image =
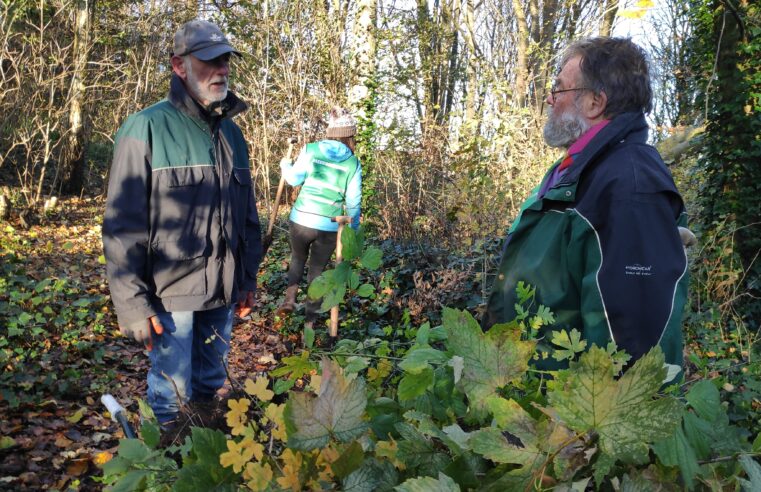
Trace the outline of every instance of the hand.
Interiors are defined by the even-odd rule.
[[[244,318],[252,312],[254,304],[254,291],[247,291],[242,299],[238,301],[238,303],[235,310],[235,314],[240,318]]]
[[[152,336],[151,329],[158,335],[163,334],[164,329],[158,317],[154,315],[147,319],[141,320],[126,325],[120,325],[119,329],[122,334],[131,338],[143,344],[148,351],[152,350]]]

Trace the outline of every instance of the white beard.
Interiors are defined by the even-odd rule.
[[[224,81],[224,90],[220,91],[212,90],[210,84],[213,82],[221,82],[221,80],[214,81],[214,80],[209,81],[209,86],[205,87],[202,87],[192,70],[192,65],[188,59],[186,65],[185,63],[187,77],[186,82],[190,90],[198,99],[201,103],[207,106],[223,100],[227,97],[228,87],[228,82],[226,78]]]
[[[569,109],[557,116],[553,115],[553,108],[550,108],[548,118],[543,130],[543,136],[546,144],[551,147],[560,148],[568,148],[592,126],[580,115],[578,109],[574,105],[573,109]]]

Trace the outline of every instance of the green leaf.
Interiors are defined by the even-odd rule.
[[[536,314],[531,318],[530,324],[532,329],[536,330],[542,326],[550,325],[554,323],[555,319],[554,315],[548,307],[540,305],[537,310]]]
[[[336,461],[332,462],[330,466],[336,476],[340,479],[344,479],[353,472],[361,467],[365,457],[363,449],[360,443],[355,440],[350,446],[346,448]]]
[[[144,490],[147,477],[152,473],[147,470],[131,470],[114,485],[110,490],[110,492],[128,492]]]
[[[353,290],[357,290],[359,285],[360,285],[360,278],[359,274],[355,271],[351,270],[348,280],[348,285],[349,289]]]
[[[575,358],[576,354],[583,352],[586,348],[588,342],[581,340],[581,334],[577,329],[572,329],[570,334],[565,330],[553,331],[551,342],[552,344],[560,347],[566,350],[555,350],[553,354],[553,358],[558,361],[569,360]]]
[[[676,431],[673,435],[666,439],[654,444],[652,447],[660,462],[667,466],[675,466],[679,468],[683,480],[689,489],[692,489],[694,480],[699,471],[698,459],[693,448],[688,441],[681,426],[677,426]]]
[[[289,390],[294,386],[296,381],[293,379],[279,379],[275,381],[273,388],[274,393],[279,395]]]
[[[29,323],[29,322],[33,320],[33,316],[26,312],[21,312],[23,313],[20,313],[17,319],[18,321],[21,325],[25,325]]]
[[[350,227],[344,227],[341,235],[342,253],[343,259],[346,261],[351,261],[359,256],[363,247],[363,236]]]
[[[323,298],[323,300],[320,309],[321,312],[325,312],[329,311],[333,307],[339,305],[344,298],[346,293],[346,283],[341,283],[339,284],[334,284],[328,291]]]
[[[74,248],[74,244],[72,242],[68,241],[67,241],[62,245],[62,249],[65,251],[68,251]]]
[[[710,422],[702,419],[692,412],[685,412],[683,418],[683,428],[685,437],[693,449],[697,459],[706,459],[710,456],[712,446],[714,439],[714,430]]]
[[[360,286],[357,290],[357,294],[359,297],[366,298],[372,296],[375,290],[373,285],[365,283]]]
[[[434,373],[433,368],[429,367],[416,374],[410,373],[406,373],[399,383],[398,392],[398,399],[401,401],[413,399],[425,393],[427,389],[432,386],[434,378]]]
[[[227,451],[226,438],[224,434],[218,430],[207,428],[193,427],[191,433],[193,445],[193,452],[200,462],[204,462],[215,466],[219,465],[219,456],[223,453]]]
[[[332,270],[333,279],[336,284],[344,284],[344,286],[348,285],[351,276],[353,272],[350,262],[342,262],[336,266],[334,270]]]
[[[310,393],[292,393],[286,406],[285,416],[288,433],[288,446],[295,449],[308,450],[326,446],[332,436],[342,442],[347,442],[361,435],[369,427],[363,419],[367,402],[364,379],[358,377],[349,382],[338,365],[326,358],[322,359],[322,379],[319,393],[316,397]]]
[[[417,332],[416,339],[416,343],[419,345],[427,345],[429,342],[429,337],[431,330],[429,321],[425,323],[419,327]]]
[[[92,302],[89,298],[80,298],[78,299],[72,303],[73,306],[78,307],[85,307],[89,306]]]
[[[317,299],[321,298],[326,295],[326,294],[333,284],[332,275],[329,279],[326,273],[328,272],[325,272],[313,280],[310,284],[308,288],[307,294],[309,298],[313,299]]]
[[[527,284],[523,281],[519,281],[516,286],[516,292],[518,299],[518,303],[522,305],[534,297],[536,289]]]
[[[404,359],[399,365],[400,368],[411,374],[419,374],[424,370],[431,367],[430,363],[442,364],[448,361],[445,353],[432,348],[420,348],[408,352]]]
[[[131,464],[130,462],[119,456],[114,457],[102,466],[104,477],[108,477],[112,476],[125,474],[130,468]]]
[[[474,409],[483,410],[487,398],[495,393],[497,389],[521,378],[528,368],[528,362],[534,351],[534,342],[520,341],[521,333],[516,329],[501,329],[485,334],[474,318],[467,312],[446,308],[443,313],[443,325],[447,332],[447,346],[452,353],[464,359],[462,377],[459,383],[468,397],[470,404]]]
[[[159,426],[155,423],[149,420],[147,420],[142,423],[140,431],[142,439],[149,448],[154,449],[157,447],[160,439],[160,433]]]
[[[128,461],[134,463],[143,463],[151,454],[150,450],[140,439],[122,439],[119,441],[118,454],[119,456]]]
[[[316,364],[309,360],[309,352],[305,350],[301,354],[283,358],[282,361],[283,365],[271,371],[270,374],[275,377],[284,376],[290,374],[290,379],[297,379],[309,373],[317,367]]]
[[[744,454],[738,460],[748,476],[749,480],[738,478],[738,482],[742,485],[745,490],[750,491],[756,491],[761,490],[761,467],[751,456]]]
[[[468,442],[474,452],[480,454],[489,459],[497,463],[504,463],[526,465],[530,465],[537,462],[541,463],[545,462],[539,449],[535,445],[530,445],[522,447],[511,444],[500,429],[494,428],[482,428],[471,433],[471,436]]]
[[[371,458],[364,461],[361,467],[353,472],[343,481],[341,490],[345,492],[375,492],[380,490],[389,491],[398,481],[398,473],[392,464],[387,461],[379,461]]]
[[[106,263],[106,259],[104,255],[100,255],[97,260],[98,263],[102,265],[105,265]]]
[[[306,324],[304,328],[304,334],[303,332],[304,340],[304,344],[306,348],[312,348],[314,344],[315,336],[315,332],[311,324]]]
[[[419,473],[422,474],[432,475],[436,474],[448,465],[451,460],[449,456],[443,453],[438,452],[432,440],[427,438],[411,425],[407,423],[402,422],[395,425],[395,427],[401,438],[398,443],[397,459],[406,465],[408,470],[419,468]]]
[[[460,492],[460,488],[450,477],[440,472],[437,479],[430,477],[415,478],[409,479],[394,488],[394,490],[401,492]]]
[[[371,271],[375,271],[381,266],[382,260],[382,251],[378,248],[374,246],[369,246],[365,251],[360,258],[360,262],[361,266]]]
[[[594,475],[600,480],[618,459],[628,463],[638,463],[647,458],[650,443],[670,436],[681,417],[680,403],[671,397],[655,398],[666,373],[663,354],[657,346],[638,361],[617,382],[614,378],[613,360],[605,351],[595,346],[583,354],[578,362],[571,362],[569,370],[558,371],[557,383],[548,396],[551,404],[568,427],[581,434],[598,434],[601,454]]]
[[[722,412],[719,390],[715,386],[710,380],[702,380],[693,385],[687,394],[686,398],[691,407],[696,411],[698,415],[709,422],[713,422],[717,420]]]
[[[6,449],[15,445],[16,445],[16,441],[11,437],[7,436],[0,436],[0,450]]]
[[[344,373],[347,374],[357,373],[365,369],[368,365],[368,359],[364,357],[356,356],[351,356],[347,358],[347,363],[344,368]]]

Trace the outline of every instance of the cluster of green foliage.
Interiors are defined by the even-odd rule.
[[[705,121],[706,130],[701,139],[700,154],[693,174],[701,177],[697,195],[698,215],[692,223],[709,238],[728,230],[734,241],[724,253],[724,271],[730,270],[737,258],[744,273],[738,283],[739,288],[750,295],[741,295],[735,304],[750,331],[758,330],[761,317],[761,303],[757,302],[761,291],[761,263],[757,260],[761,245],[761,199],[756,186],[761,179],[761,168],[757,165],[761,157],[761,9],[757,2],[741,2],[737,4],[720,0],[696,0],[691,10],[694,35],[692,40],[693,90],[697,102],[696,119]]]
[[[15,251],[26,246],[18,243],[22,238],[14,234],[13,228],[7,225],[0,247],[0,367],[4,367],[0,375],[0,393],[13,409],[25,402],[33,402],[47,394],[68,394],[79,390],[71,386],[82,374],[73,363],[62,373],[49,369],[69,359],[89,358],[102,363],[103,349],[97,349],[93,339],[84,335],[89,333],[96,335],[106,333],[102,308],[106,303],[105,296],[89,294],[84,286],[63,278],[35,278],[26,270],[24,255]]]
[[[751,444],[740,428],[731,424],[715,383],[705,379],[687,388],[663,385],[672,378],[658,347],[627,368],[628,356],[613,347],[588,347],[577,331],[558,330],[541,351],[536,338],[539,328],[555,321],[547,307],[535,305],[535,288],[519,286],[520,314],[513,322],[495,326],[485,333],[469,312],[445,308],[440,325],[390,327],[381,335],[342,339],[329,354],[307,350],[286,359],[270,375],[279,379],[273,383],[262,377],[246,381],[243,398],[229,400],[228,436],[217,430],[195,429],[183,445],[169,448],[181,458],[181,467],[159,448],[156,424],[147,423],[142,431],[143,441],[121,440],[119,456],[104,466],[104,480],[118,490],[191,490],[201,484],[211,490],[270,490],[337,489],[354,491],[475,490],[583,490],[589,486],[638,490],[749,487],[761,486],[761,467],[750,457],[761,451],[761,438]],[[331,273],[315,288],[330,300],[322,306],[328,308],[348,290],[359,291],[359,281],[350,280],[355,272],[348,265],[344,274]],[[361,234],[348,237],[349,255],[357,266],[360,258],[376,258],[375,249],[362,249]],[[531,360],[550,356],[569,365],[560,371],[534,370]],[[274,403],[273,396],[291,387],[298,381],[307,382],[300,390],[289,390],[286,404]]]
[[[187,490],[201,483],[219,490],[236,490],[243,482],[252,490],[312,489],[373,490],[532,490],[565,484],[564,490],[582,490],[588,485],[620,484],[624,487],[675,489],[676,482],[691,490],[698,483],[720,487],[739,484],[758,486],[761,469],[750,457],[761,445],[758,440],[751,446],[730,423],[712,381],[700,381],[682,396],[659,392],[667,372],[657,347],[621,375],[624,359],[614,348],[571,348],[570,368],[553,373],[554,380],[530,370],[530,360],[535,354],[533,340],[524,340],[518,324],[499,325],[485,334],[469,313],[445,309],[442,327],[420,326],[408,349],[391,353],[382,340],[342,341],[332,360],[312,361],[308,354],[290,359],[279,373],[296,380],[320,370],[312,379],[312,391],[291,392],[284,410],[259,391],[247,391],[255,403],[248,432],[235,430],[238,401],[227,415],[235,438],[225,437],[220,431],[197,429],[178,451],[183,457],[182,468],[164,456],[154,430],[143,431],[144,441],[122,440],[117,458],[105,466],[105,481],[120,483],[120,490]]]

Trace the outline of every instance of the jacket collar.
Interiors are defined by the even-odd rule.
[[[181,78],[173,73],[170,83],[170,89],[167,98],[172,105],[182,112],[195,119],[211,124],[214,120],[221,119],[230,118],[248,109],[248,105],[229,90],[225,99],[219,103],[214,104],[209,108],[205,108],[198,103],[190,94],[187,90]]]
[[[584,148],[575,158],[573,163],[558,184],[568,184],[576,182],[587,165],[614,146],[627,140],[642,143],[647,142],[648,126],[643,112],[630,112],[620,114],[611,120]]]

